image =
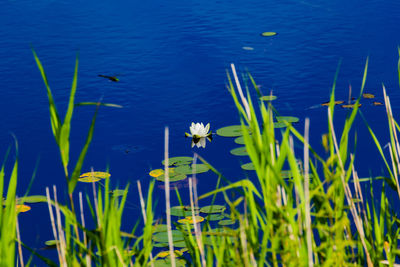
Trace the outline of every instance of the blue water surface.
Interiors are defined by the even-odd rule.
[[[209,122],[213,131],[223,126],[240,123],[232,98],[226,88],[227,78],[226,72],[233,62],[240,73],[250,72],[266,95],[271,91],[279,98],[273,103],[281,114],[298,116],[301,120],[295,127],[302,132],[305,118],[311,119],[311,143],[322,156],[321,135],[327,131],[326,110],[319,105],[327,100],[338,63],[342,60],[337,86],[337,98],[348,99],[348,84],[352,85],[354,97],[358,94],[367,57],[370,61],[365,92],[376,94],[378,101],[382,101],[382,82],[391,98],[394,116],[400,113],[400,93],[397,75],[398,46],[400,42],[399,26],[400,2],[395,0],[379,1],[340,0],[332,1],[313,0],[305,1],[290,0],[276,1],[251,0],[245,1],[161,1],[57,0],[18,1],[4,0],[0,12],[0,153],[4,155],[7,147],[13,143],[11,133],[15,135],[19,144],[19,177],[18,194],[23,195],[37,164],[36,178],[29,194],[45,194],[45,188],[56,184],[62,202],[66,199],[67,190],[57,147],[51,132],[45,87],[32,55],[31,46],[35,49],[44,66],[58,108],[63,117],[66,108],[74,69],[75,57],[79,53],[79,74],[76,101],[101,101],[123,105],[122,109],[101,107],[97,121],[93,141],[84,165],[83,171],[111,169],[113,187],[131,183],[124,225],[128,230],[141,214],[135,181],[140,180],[146,189],[150,178],[147,173],[152,169],[161,167],[164,151],[164,127],[168,125],[170,133],[170,155],[175,156],[193,155],[196,151],[232,181],[255,175],[241,170],[238,164],[249,160],[230,155],[229,150],[238,146],[232,140],[215,136],[205,149],[191,149],[190,140],[183,138],[192,122]],[[44,205],[35,204],[30,212],[19,215],[23,242],[35,248],[41,248],[45,240],[52,239],[48,211]],[[356,160],[359,177],[384,174],[384,166],[361,119],[356,120],[357,139]],[[73,119],[71,138],[71,163],[75,163],[85,140],[95,107],[76,107]],[[372,106],[367,100],[361,109],[383,144],[389,141],[384,108]],[[210,172],[198,176],[199,195],[215,188],[217,176]],[[339,133],[349,111],[339,108],[335,114]],[[157,186],[153,196],[159,200],[157,212],[162,217],[164,191]],[[120,82],[114,83],[97,75],[118,75]],[[91,192],[91,185],[79,184],[76,191]],[[279,35],[272,37],[259,36],[264,31],[276,31]],[[188,196],[182,187],[182,196]]]

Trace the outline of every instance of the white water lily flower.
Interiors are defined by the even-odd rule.
[[[196,123],[196,125],[193,121],[190,127],[190,134],[186,133],[186,136],[191,137],[196,139],[204,137],[207,137],[211,135],[211,132],[209,132],[210,126],[209,122],[205,127],[204,127],[203,123]]]
[[[191,147],[193,148],[195,145],[199,148],[201,147],[205,148],[206,146],[206,139],[207,138],[204,137],[200,138],[196,140],[197,139],[192,139]]]

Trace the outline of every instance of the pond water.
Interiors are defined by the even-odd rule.
[[[320,143],[321,135],[327,131],[326,110],[318,105],[328,100],[337,64],[342,59],[337,88],[337,98],[347,99],[349,83],[353,88],[353,96],[358,94],[365,62],[369,55],[369,68],[365,92],[376,94],[378,101],[382,101],[382,81],[390,94],[395,116],[400,113],[400,94],[397,74],[398,46],[400,42],[398,16],[400,9],[400,1],[319,0],[249,1],[206,1],[190,0],[181,2],[149,1],[99,1],[7,0],[2,2],[0,13],[0,115],[0,152],[2,156],[13,141],[10,132],[17,137],[19,144],[19,195],[23,195],[37,164],[38,168],[30,194],[44,194],[47,186],[57,185],[60,195],[66,191],[59,154],[51,132],[45,88],[31,52],[32,45],[43,62],[59,111],[65,110],[73,73],[75,55],[79,52],[79,72],[77,102],[103,100],[104,102],[122,105],[122,109],[102,107],[96,124],[95,134],[83,170],[104,170],[109,166],[114,186],[130,183],[129,206],[125,214],[127,226],[133,225],[140,213],[135,180],[140,180],[146,189],[150,177],[148,171],[162,166],[165,125],[170,129],[170,152],[172,156],[191,156],[196,151],[230,179],[237,180],[253,174],[240,170],[239,161],[244,159],[229,155],[229,150],[238,146],[233,141],[216,136],[206,149],[190,148],[190,141],[183,136],[192,122],[210,123],[212,131],[224,126],[239,123],[238,115],[231,97],[226,89],[226,71],[233,62],[241,73],[249,70],[266,95],[271,89],[278,98],[273,104],[281,114],[300,117],[297,129],[303,132],[305,116],[311,119],[311,143],[319,153],[323,153]],[[47,208],[43,205],[36,205],[30,212],[20,215],[22,233],[25,243],[39,249],[45,240],[52,239]],[[362,121],[358,119],[355,125],[358,137],[356,154],[359,176],[382,175],[383,165]],[[71,142],[72,162],[75,162],[82,146],[94,111],[93,107],[77,107],[73,118]],[[362,109],[383,144],[388,141],[384,108],[365,104]],[[203,193],[215,188],[216,176],[210,173],[198,175],[198,190]],[[348,111],[339,108],[335,115],[339,131]],[[163,190],[157,187],[154,196],[159,199],[158,213],[162,216]],[[117,75],[120,81],[115,83],[97,75]],[[76,191],[91,192],[91,186],[81,183]],[[264,31],[274,31],[279,34],[271,38],[259,36]]]

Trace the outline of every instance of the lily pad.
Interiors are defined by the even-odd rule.
[[[255,170],[254,164],[251,162],[249,163],[248,163],[241,165],[241,168],[245,170]]]
[[[167,230],[168,229],[166,224],[156,224],[158,225],[154,225],[153,228],[153,232],[166,232]]]
[[[109,178],[111,175],[110,174],[106,172],[101,172],[97,171],[95,172],[90,172],[84,173],[80,175],[80,178],[85,177],[94,177],[104,179]]]
[[[154,241],[162,243],[167,243],[168,241],[168,232],[159,232],[155,234],[154,233],[153,237],[152,237]],[[180,231],[176,230],[172,230],[172,237],[174,242],[179,241],[183,241],[184,239],[184,234]]]
[[[186,210],[184,206],[173,206],[175,207],[171,207],[170,212],[171,216],[178,216],[185,217],[192,216],[192,212],[190,210]],[[195,215],[197,215],[199,213],[195,211]]]
[[[367,93],[364,93],[362,94],[363,98],[371,99],[375,98],[375,95]]]
[[[100,178],[92,176],[88,177],[86,177],[78,178],[78,181],[83,182],[89,183],[96,182],[102,179],[100,179]]]
[[[355,104],[346,104],[341,106],[343,108],[354,108],[355,106]],[[358,106],[359,107],[363,104],[359,103]]]
[[[269,37],[277,35],[277,33],[275,32],[265,32],[261,33],[261,36],[265,37]]]
[[[194,173],[203,173],[208,171],[209,169],[209,167],[207,165],[203,164],[193,164],[191,165],[183,165],[179,166],[175,169],[176,173],[184,174],[188,175],[193,173],[193,171],[195,171]]]
[[[222,220],[217,223],[222,226],[231,225],[235,224],[235,221],[234,221],[230,219],[225,219],[227,220]]]
[[[375,106],[380,106],[384,105],[384,104],[378,101],[374,101],[373,104]]]
[[[290,116],[277,116],[276,119],[279,122],[283,122],[285,121],[289,123],[295,123],[299,121],[299,118]]]
[[[190,164],[193,160],[193,158],[192,157],[188,157],[184,156],[185,157],[175,157],[169,158],[169,166],[177,166]],[[164,161],[163,159],[162,164],[165,165],[165,160]]]
[[[225,218],[226,217],[222,214],[211,214],[205,217],[205,219],[209,221],[219,221]]]
[[[194,223],[193,218],[192,216],[188,216],[183,219],[178,220],[178,222],[183,224],[187,223],[192,224]],[[202,216],[195,216],[195,222],[197,223],[199,223],[205,220],[204,219]]]
[[[338,101],[334,101],[334,105],[338,105],[344,103],[344,101],[340,100],[336,100]],[[330,102],[329,101],[327,102],[321,103],[322,106],[329,106]]]
[[[227,137],[237,137],[243,135],[242,130],[242,126],[240,125],[231,125],[233,126],[227,126],[219,129],[215,132],[220,136]]]
[[[248,153],[245,146],[241,147],[239,147],[231,150],[230,153],[236,156],[248,156]]]
[[[264,96],[260,97],[260,100],[265,101],[272,101],[278,98],[276,97],[278,96],[272,95],[266,95],[268,96]]]
[[[225,206],[219,205],[209,205],[211,206],[206,206],[201,208],[200,211],[204,213],[219,213],[223,212],[226,208]]]
[[[31,207],[27,205],[19,204],[17,204],[16,207],[16,211],[19,212],[26,212],[32,209],[31,208]]]
[[[164,170],[162,169],[157,169],[150,171],[149,175],[156,178],[157,177],[162,176],[160,175],[164,174]]]
[[[47,240],[45,243],[46,246],[55,246],[60,242],[57,240]]]
[[[287,127],[287,124],[284,122],[274,122],[274,128],[282,128]]]
[[[36,203],[47,202],[47,198],[45,196],[39,195],[31,195],[33,196],[28,196],[22,197],[17,199],[17,203]]]
[[[244,137],[242,136],[238,137],[234,140],[235,143],[243,145],[245,144]]]
[[[171,265],[171,261],[169,257],[165,259],[163,259],[155,260],[153,263],[154,267],[170,267]],[[180,259],[176,258],[175,261],[176,267],[181,267],[186,266],[186,261],[184,259]]]
[[[188,176],[185,174],[175,172],[175,173],[169,175],[169,181],[172,182],[183,180]],[[161,181],[165,182],[165,175],[164,174],[157,177],[155,178],[159,181]]]

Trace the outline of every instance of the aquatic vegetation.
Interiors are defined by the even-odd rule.
[[[277,35],[277,33],[275,32],[265,32],[261,33],[261,36],[265,37],[269,37]]]
[[[128,188],[111,190],[110,185],[110,173],[90,171],[79,175],[93,131],[94,119],[83,150],[71,176],[68,172],[69,157],[63,149],[69,149],[69,122],[72,111],[69,106],[66,118],[61,125],[46,79],[52,129],[59,148],[68,187],[68,194],[72,202],[69,207],[58,202],[57,191],[54,186],[52,198],[47,187],[45,196],[36,195],[16,197],[18,159],[14,163],[6,193],[4,197],[5,163],[0,170],[0,196],[4,199],[0,209],[0,262],[15,267],[16,257],[16,244],[21,244],[18,227],[17,214],[27,207],[26,203],[47,203],[49,211],[54,239],[45,242],[45,249],[56,248],[58,259],[57,263],[40,255],[41,251],[23,246],[49,266],[210,266],[289,266],[295,264],[322,266],[364,266],[393,265],[400,261],[398,243],[400,219],[395,211],[400,200],[400,184],[398,180],[400,161],[399,142],[397,138],[400,128],[393,116],[389,98],[383,85],[383,94],[389,128],[389,154],[384,150],[363,114],[359,111],[367,74],[368,59],[364,71],[359,97],[351,106],[340,132],[336,131],[334,124],[336,73],[328,106],[328,132],[322,136],[322,146],[328,151],[322,157],[309,144],[309,119],[304,120],[304,135],[296,129],[299,117],[280,116],[268,101],[252,101],[250,94],[246,97],[228,76],[229,89],[239,113],[240,124],[217,129],[218,136],[235,137],[234,141],[245,146],[232,149],[231,154],[249,157],[250,162],[242,165],[242,169],[254,172],[244,172],[245,177],[234,182],[228,180],[213,166],[200,156],[190,157],[171,157],[167,166],[170,181],[195,174],[208,172],[216,183],[215,190],[197,196],[194,177],[187,178],[191,201],[181,198],[178,188],[174,188],[179,204],[165,209],[166,214],[173,216],[174,223],[163,224],[163,215],[155,220],[153,194],[155,180],[162,180],[168,193],[169,182],[165,183],[165,169],[155,169],[150,171],[151,180],[145,200],[139,181],[137,185],[143,223],[138,223],[126,232],[122,230],[123,214],[127,200]],[[359,178],[356,169],[351,130],[358,114],[360,114],[384,163],[384,175]],[[72,193],[75,187],[75,182],[82,179],[91,180],[103,180],[104,184],[93,184],[93,199],[86,195],[86,209],[79,193],[79,213],[74,207]],[[90,228],[85,225],[84,210],[89,210],[92,217]],[[23,265],[22,250],[19,246],[18,265]],[[258,96],[262,95],[253,79],[249,76]],[[302,146],[303,158],[299,159],[299,146]],[[198,205],[211,198],[206,207]],[[203,125],[201,135],[209,131]],[[45,75],[36,57],[40,70],[44,79]]]
[[[336,100],[335,102],[334,100],[334,105],[339,105],[345,102],[342,100]],[[330,105],[330,101],[326,102],[325,102],[320,105],[324,106],[329,106]]]
[[[216,131],[217,135],[224,137],[235,137],[242,136],[243,134],[242,132],[243,130],[241,125],[232,125],[230,126],[222,127]]]
[[[357,104],[359,105],[353,104],[345,104],[340,106],[343,108],[355,108],[357,105],[357,107],[361,107],[363,105],[360,103]]]
[[[16,207],[17,212],[20,213],[27,212],[27,211],[31,210],[31,207],[27,205],[21,204],[17,204]]]
[[[364,93],[363,92],[362,97],[367,99],[371,99],[375,98],[375,95],[368,93]]]
[[[265,101],[272,101],[278,98],[276,97],[278,96],[272,95],[266,95],[268,96],[264,96],[260,97],[260,100]]]

